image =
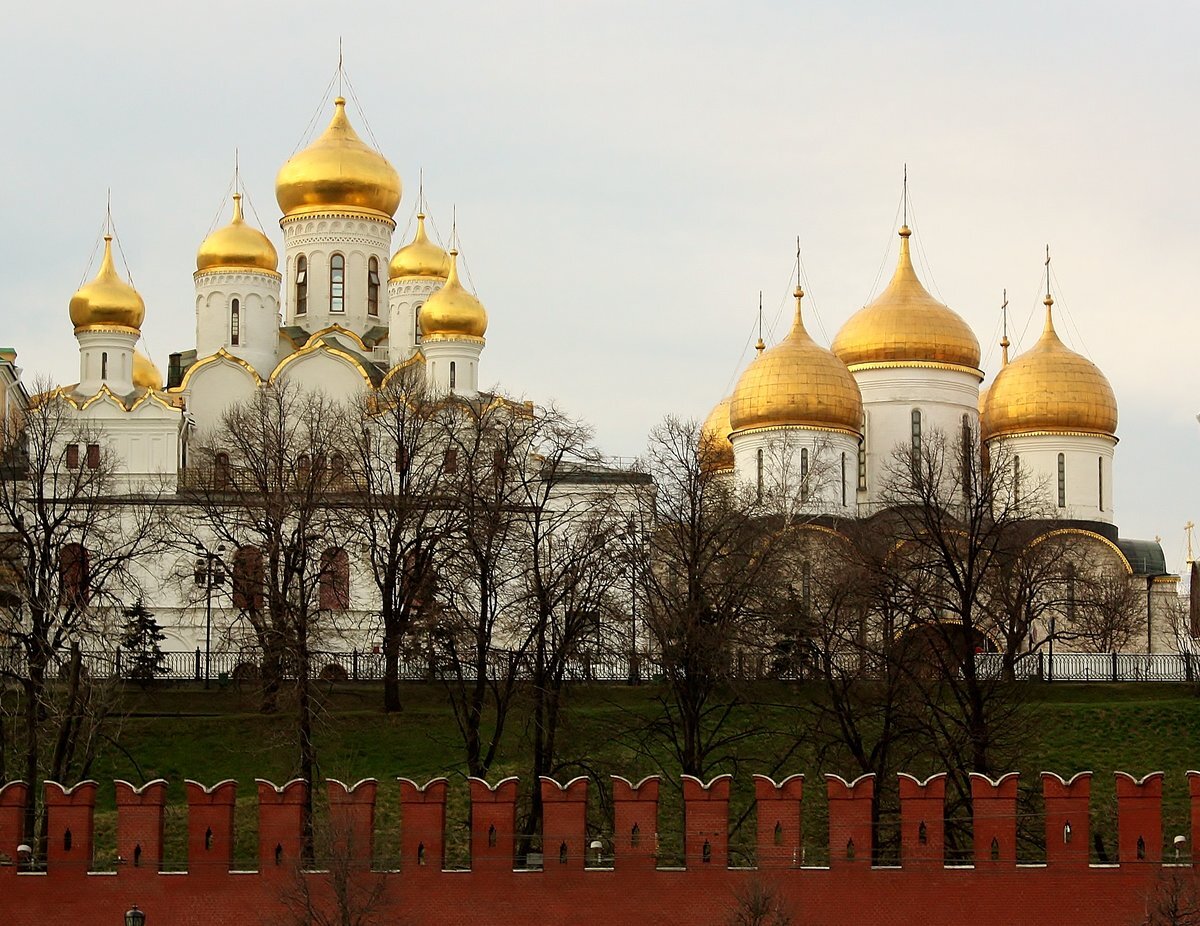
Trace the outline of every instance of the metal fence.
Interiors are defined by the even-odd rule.
[[[1071,682],[1193,682],[1200,668],[1200,655],[1189,653],[1056,653],[1040,652],[1021,656],[1014,667],[1017,679]],[[1003,671],[1001,654],[979,654],[975,660],[980,674],[998,675]]]

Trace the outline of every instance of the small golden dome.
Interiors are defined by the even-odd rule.
[[[815,343],[804,328],[801,309],[802,289],[796,288],[796,313],[792,329],[783,341],[758,356],[741,376],[730,399],[730,424],[733,432],[769,427],[802,427],[835,429],[861,435],[863,418],[861,392],[847,366],[830,351]]]
[[[450,263],[446,283],[426,300],[420,309],[419,318],[423,339],[468,338],[482,339],[487,329],[488,318],[486,310],[480,301],[460,284],[457,268],[457,249],[449,251]]]
[[[104,253],[101,265],[96,277],[78,290],[71,299],[69,308],[70,318],[77,331],[98,326],[120,326],[139,330],[145,315],[144,301],[137,291],[118,276],[112,258],[112,235],[106,235]]]
[[[345,99],[339,96],[335,101],[335,111],[329,126],[311,145],[288,160],[279,171],[276,181],[277,201],[285,216],[311,212],[347,209],[371,213],[390,219],[398,208],[401,198],[400,176],[385,157],[362,141],[351,125],[345,111]]]
[[[874,363],[897,364],[928,362],[951,364],[978,370],[981,350],[978,341],[968,324],[954,311],[934,298],[922,285],[912,264],[909,245],[910,229],[903,225],[899,232],[901,239],[899,260],[892,279],[884,291],[871,303],[858,311],[846,322],[833,340],[832,351],[848,366]]]
[[[138,350],[134,350],[132,366],[132,382],[134,386],[156,391],[163,389],[163,381],[162,374],[150,358]]]
[[[1053,299],[1048,295],[1044,301],[1046,308],[1046,319],[1043,333],[1035,345],[1000,370],[988,392],[984,406],[981,428],[986,438],[1036,431],[1071,431],[1115,437],[1118,420],[1116,397],[1108,380],[1094,363],[1064,345],[1055,331],[1052,314]]]
[[[278,264],[276,249],[264,233],[246,224],[243,217],[240,192],[233,195],[233,217],[229,224],[211,233],[200,246],[196,260],[198,272],[214,269],[227,268],[262,270],[277,272]]]
[[[428,239],[425,228],[425,214],[419,213],[417,217],[417,228],[413,240],[399,249],[392,257],[389,264],[389,280],[417,277],[445,279],[449,275],[450,258],[447,252]]]
[[[729,437],[732,428],[730,422],[730,412],[731,398],[727,397],[716,405],[702,425],[700,431],[700,442],[701,466],[706,470],[719,471],[734,468],[734,452]]]

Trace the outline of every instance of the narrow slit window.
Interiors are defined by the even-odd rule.
[[[1058,508],[1066,508],[1066,486],[1065,455],[1060,452],[1057,457],[1057,474],[1058,496]]]
[[[415,343],[418,344],[422,343],[423,338],[420,317],[421,308],[424,303],[418,303],[414,309],[414,321]]]
[[[230,316],[230,344],[237,347],[241,342],[241,336],[240,301],[236,298],[231,301]]]
[[[809,492],[809,453],[807,448],[801,448],[801,500],[805,502],[808,500]]]
[[[307,314],[308,283],[307,278],[307,258],[302,254],[297,261],[295,283],[295,303],[297,316]]]
[[[1098,457],[1098,507],[1100,511],[1104,511],[1104,476],[1103,457]]]
[[[108,374],[108,352],[101,352],[101,380],[106,382]]]
[[[921,469],[922,434],[922,412],[918,409],[913,409],[911,413],[911,465],[913,480],[916,481],[919,477]]]
[[[842,504],[844,508],[847,504],[847,457],[844,451],[841,455],[840,467],[841,471],[841,482]]]
[[[368,314],[372,316],[379,316],[380,279],[377,258],[371,257],[368,264],[367,287],[367,304]]]
[[[756,455],[756,486],[757,498],[761,501],[763,493],[764,471],[764,450],[758,449]]]
[[[331,313],[345,313],[345,258],[340,254],[334,254],[330,260],[329,295]]]
[[[449,366],[449,386],[452,390],[456,388],[456,361],[450,361]]]
[[[963,413],[961,421],[961,459],[962,485],[964,498],[970,500],[972,493],[973,459],[973,435],[969,415]]]

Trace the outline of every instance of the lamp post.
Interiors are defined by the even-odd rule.
[[[197,539],[195,543],[196,557],[194,573],[196,584],[205,588],[206,598],[206,622],[205,641],[204,686],[206,690],[210,688],[211,632],[212,616],[212,587],[223,585],[225,581],[226,567],[222,555],[225,549],[222,543],[218,545],[215,552],[210,551]],[[131,926],[140,926],[140,924],[131,924]]]
[[[135,903],[124,915],[124,922],[125,926],[145,926],[146,916],[144,912],[140,910]]]

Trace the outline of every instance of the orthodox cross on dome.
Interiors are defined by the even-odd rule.
[[[1051,295],[1050,290],[1050,270],[1051,262],[1050,247],[1047,243],[1046,248],[1045,266],[1046,268],[1046,295],[1048,299]]]
[[[907,181],[907,164],[904,162],[903,169],[902,196],[903,210],[903,217],[902,224],[907,227],[907,200],[908,196]]]
[[[1002,365],[1007,366],[1009,362],[1009,353],[1010,342],[1007,333],[1008,307],[1007,293],[1006,288],[1002,292],[1002,303],[1001,307],[1002,317],[1002,337],[1000,343],[1002,350]]]
[[[761,354],[765,348],[765,343],[762,336],[763,314],[762,289],[759,293],[758,312],[758,339],[755,348],[757,354]]]

